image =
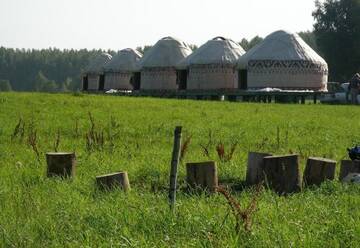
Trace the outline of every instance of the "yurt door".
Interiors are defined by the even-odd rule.
[[[83,79],[83,90],[86,91],[88,90],[88,76],[84,76]]]
[[[247,89],[247,70],[240,70],[239,73],[239,78],[238,76],[239,82],[239,88],[245,90]]]
[[[103,74],[102,73],[99,77],[99,91],[103,91],[104,90],[105,80],[105,75]]]
[[[177,71],[177,78],[179,89],[180,90],[186,90],[187,88],[187,79],[188,71],[186,70],[181,70]]]
[[[134,73],[131,79],[131,84],[133,85],[133,89],[136,90],[140,90],[141,74],[141,72],[138,72]]]

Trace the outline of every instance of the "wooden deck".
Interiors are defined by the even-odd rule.
[[[186,99],[209,100],[224,100],[236,102],[260,102],[269,103],[273,102],[280,103],[298,103],[305,104],[305,100],[311,100],[315,104],[317,103],[320,95],[324,94],[323,92],[291,91],[268,92],[258,91],[230,90],[160,90],[139,90],[141,91],[123,92],[118,92],[111,95],[117,95],[139,97],[148,97],[169,98]]]

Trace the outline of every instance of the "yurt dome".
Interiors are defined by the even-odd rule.
[[[138,71],[140,67],[139,62],[142,56],[143,55],[139,52],[133,49],[129,48],[119,51],[115,56],[114,55],[110,62],[105,65],[104,68],[105,71],[114,72],[131,72]]]
[[[235,65],[239,59],[245,52],[243,48],[238,44],[230,39],[228,39],[221,37],[217,37],[211,40],[210,40],[200,47],[189,56],[180,62],[177,67],[178,69],[182,69],[187,67],[191,65],[219,64],[228,64]]]
[[[141,72],[141,89],[154,90],[174,90],[178,88],[176,80],[176,71],[175,67],[181,60],[190,55],[192,51],[188,45],[184,42],[172,37],[165,37],[158,41],[143,57],[140,62]]]
[[[306,44],[300,36],[286,31],[281,30],[273,33],[268,36],[259,44],[251,49],[238,60],[238,68],[240,71],[240,84],[247,84],[247,88],[263,88],[267,87],[287,89],[325,90],[328,76],[328,67],[326,61],[313,50],[310,46]]]
[[[135,75],[134,73],[140,70],[139,62],[142,56],[142,54],[137,51],[130,48],[128,48],[120,51],[115,55],[109,63],[105,65],[104,69],[105,73],[105,77],[104,90],[116,89],[117,90],[133,90],[135,82]]]
[[[101,53],[92,60],[90,62],[87,68],[85,69],[86,73],[101,73],[106,65],[107,64],[111,61],[112,57],[110,54],[106,53]]]
[[[186,43],[178,39],[171,37],[165,37],[158,41],[144,56],[140,63],[142,67],[175,67],[180,61],[186,57],[191,54],[192,50]]]
[[[186,84],[187,87],[183,86],[180,88],[193,89],[234,89],[238,87],[238,80],[236,68],[236,64],[239,59],[245,52],[241,46],[232,40],[221,37],[217,37],[207,42],[199,48],[192,54],[180,62],[177,67],[178,70],[187,70],[187,76],[186,83],[179,81],[180,85]],[[182,76],[181,79],[184,80],[185,76]]]

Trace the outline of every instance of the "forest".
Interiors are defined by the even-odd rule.
[[[81,74],[84,70],[91,59],[98,54],[102,52],[107,52],[114,55],[117,51],[91,50],[83,49],[79,50],[69,49],[62,50],[55,48],[51,48],[38,50],[32,49],[17,49],[2,47],[0,43],[0,91],[32,91],[55,92],[78,91],[81,87]],[[327,0],[322,3],[316,0],[316,8],[312,14],[315,20],[314,30],[301,32],[299,34],[306,42],[328,62],[329,68],[329,81],[345,82],[356,72],[360,72],[360,0]],[[246,51],[262,41],[262,37],[257,36],[251,39],[242,39],[239,43]],[[144,54],[152,46],[146,45],[144,46],[135,48]],[[190,45],[193,50],[197,49],[197,45]]]

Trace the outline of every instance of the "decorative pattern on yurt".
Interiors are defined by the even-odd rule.
[[[85,70],[84,75],[87,79],[87,89],[84,90],[99,90],[100,76],[101,75],[103,74],[104,68],[110,61],[113,57],[109,54],[107,53],[103,53],[93,58],[95,59],[91,60],[88,66]],[[85,88],[84,85],[84,81],[83,84],[83,88]]]
[[[192,51],[188,45],[184,42],[174,38],[170,37],[165,37],[157,42],[149,51],[145,54],[140,62],[141,68],[141,89],[148,90],[174,90],[178,89],[176,71],[175,66],[183,59],[190,55]]]
[[[326,61],[321,57],[308,45],[303,41],[299,35],[280,30],[273,33],[268,36],[259,44],[250,50],[238,60],[238,69],[243,70],[247,70],[247,85],[249,89],[270,87],[271,88],[277,88],[293,90],[311,90],[322,91],[326,90],[328,75],[328,67]]]
[[[236,68],[236,64],[238,60],[245,52],[241,46],[232,40],[221,37],[217,37],[207,42],[199,48],[191,55],[179,63],[177,68],[180,70],[188,69],[187,89],[191,90],[198,89],[233,89],[238,88],[238,74]]]
[[[137,51],[129,48],[119,51],[105,67],[105,85],[104,89],[107,90],[113,89],[120,90],[132,90],[133,88],[132,81],[134,73],[135,72],[139,71],[140,67],[139,66],[139,62],[142,56],[142,54]]]

